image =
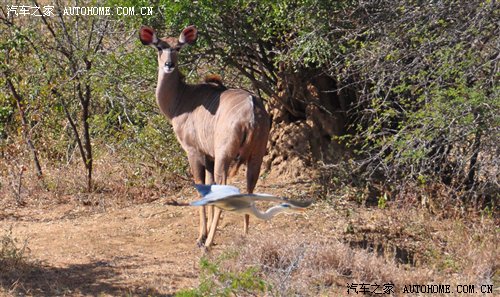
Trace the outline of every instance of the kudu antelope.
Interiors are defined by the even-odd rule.
[[[138,33],[142,44],[152,46],[158,50],[158,81],[156,91],[157,104],[164,115],[170,120],[177,138],[186,152],[195,183],[202,184],[226,184],[230,167],[237,170],[239,165],[246,164],[247,168],[246,176],[247,188],[247,193],[253,193],[260,171],[262,160],[266,150],[270,126],[270,119],[261,101],[247,91],[240,89],[226,89],[222,84],[206,83],[192,85],[184,82],[183,77],[178,68],[178,53],[183,46],[195,43],[197,36],[197,29],[193,26],[186,27],[181,33],[178,39],[173,37],[159,38],[151,27],[143,26]],[[200,208],[200,224],[198,244],[208,247],[212,244],[220,215],[222,210],[208,206],[208,221],[205,208]],[[248,233],[249,216],[245,214],[244,223],[244,232]]]

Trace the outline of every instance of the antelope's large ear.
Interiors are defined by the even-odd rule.
[[[147,45],[156,44],[158,41],[155,31],[150,27],[146,26],[142,26],[139,31],[139,37],[142,43],[142,44]]]
[[[196,41],[197,37],[197,30],[195,26],[193,25],[191,25],[184,28],[179,37],[179,43],[182,44],[192,44]]]

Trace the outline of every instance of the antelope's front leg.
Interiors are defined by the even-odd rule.
[[[207,156],[205,158],[205,169],[206,167],[205,183],[206,185],[210,185],[215,184],[214,171],[214,161],[212,160]],[[207,235],[210,231],[214,214],[214,206],[212,205],[208,205],[210,206],[206,206],[207,224]]]
[[[204,161],[202,157],[196,154],[188,154],[188,159],[194,179],[195,183],[200,184],[205,184],[205,168]],[[199,235],[196,241],[199,247],[203,247],[208,234],[207,229],[206,207],[200,207],[199,214]]]
[[[244,224],[243,231],[244,235],[247,235],[248,234],[249,222],[250,216],[247,214],[245,214],[244,217]]]
[[[199,247],[203,247],[208,234],[207,231],[206,211],[206,207],[202,206],[201,208],[200,206],[199,217],[199,235],[196,241],[196,242]]]

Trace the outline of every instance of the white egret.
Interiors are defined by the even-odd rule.
[[[242,194],[237,187],[226,185],[207,185],[195,184],[195,186],[198,191],[203,197],[199,200],[191,202],[190,205],[197,206],[214,205],[224,210],[231,211],[253,215],[258,218],[267,221],[279,213],[287,211],[304,211],[306,207],[312,204],[312,201],[296,201],[268,194]],[[263,212],[258,209],[255,204],[255,201],[267,201],[280,202],[280,204],[272,207]]]

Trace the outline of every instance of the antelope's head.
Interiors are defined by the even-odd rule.
[[[192,25],[183,29],[179,37],[180,38],[171,37],[157,38],[156,33],[151,27],[146,26],[142,26],[139,31],[139,38],[144,45],[150,45],[158,50],[158,61],[160,69],[163,68],[163,71],[167,74],[171,73],[176,69],[178,60],[178,53],[182,47],[188,44],[193,44],[197,38],[197,29]]]

